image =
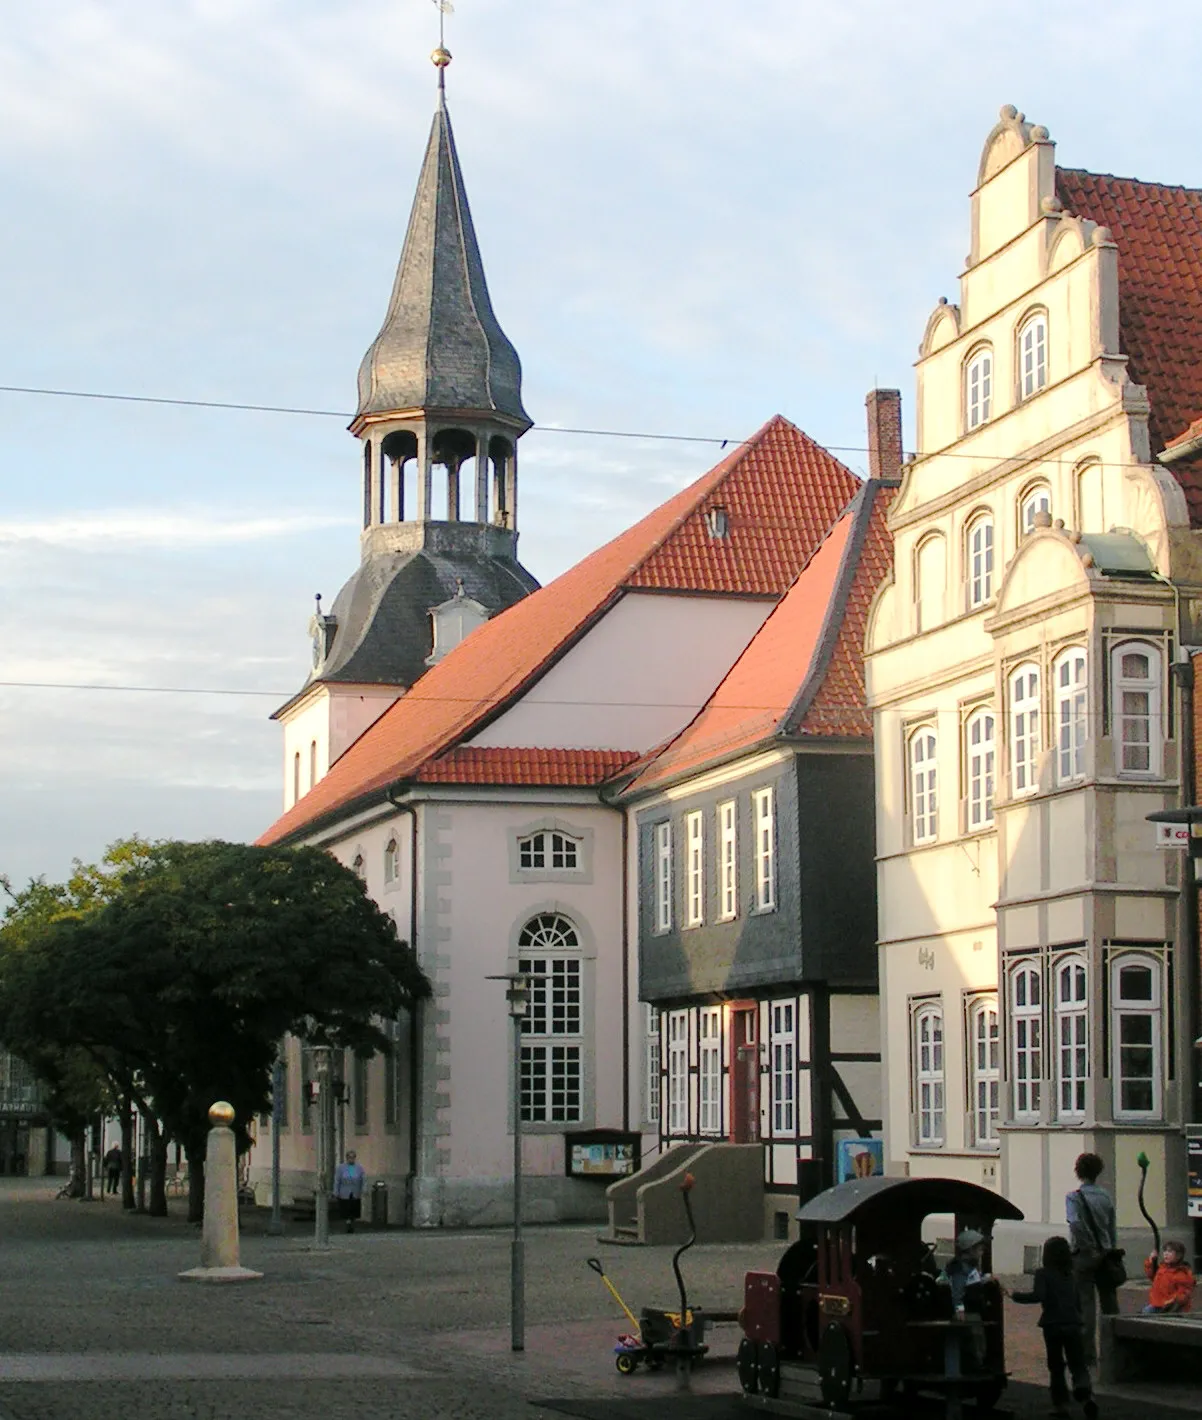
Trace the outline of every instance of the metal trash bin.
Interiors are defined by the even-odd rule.
[[[386,1227],[388,1222],[388,1188],[387,1183],[381,1180],[373,1183],[370,1192],[370,1222],[373,1227]]]

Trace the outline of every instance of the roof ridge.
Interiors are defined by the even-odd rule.
[[[1091,169],[1065,166],[1056,164],[1056,174],[1064,173],[1084,177],[1105,179],[1114,182],[1130,183],[1145,188],[1153,187],[1173,191],[1192,193],[1202,196],[1202,187],[1191,187],[1186,184],[1161,182],[1157,180],[1123,175],[1109,172],[1098,172]]]

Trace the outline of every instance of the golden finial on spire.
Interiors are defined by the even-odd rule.
[[[436,49],[431,53],[431,60],[440,72],[440,84],[443,77],[442,73],[451,61],[452,56],[445,46],[445,16],[454,13],[454,8],[452,0],[432,0],[439,13],[439,43]]]

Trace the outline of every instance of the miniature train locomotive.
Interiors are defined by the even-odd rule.
[[[1006,1385],[1002,1293],[990,1272],[990,1237],[996,1219],[1022,1219],[1020,1209],[986,1188],[955,1179],[869,1177],[840,1184],[811,1199],[799,1210],[800,1238],[784,1253],[776,1272],[746,1273],[738,1370],[744,1393],[769,1398],[779,1412],[789,1401],[843,1408],[855,1395],[873,1399],[928,1391],[944,1395],[957,1411],[960,1399],[973,1399],[981,1410],[993,1407]],[[922,1221],[931,1214],[953,1215],[955,1233],[970,1227],[983,1234],[982,1279],[968,1286],[962,1310],[955,1307],[950,1286],[941,1284],[931,1248],[922,1238]]]

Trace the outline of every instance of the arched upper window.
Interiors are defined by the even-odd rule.
[[[1082,465],[1075,473],[1076,503],[1076,528],[1085,533],[1103,533],[1107,531],[1104,482],[1102,465],[1094,459]]]
[[[968,771],[968,831],[972,832],[992,826],[994,819],[995,741],[995,715],[992,709],[982,709],[971,715],[966,727],[966,755]]]
[[[357,853],[351,864],[352,870],[361,878],[365,878],[366,874],[365,860],[361,853]]]
[[[1160,1114],[1162,1094],[1162,969],[1159,960],[1151,956],[1125,954],[1113,960],[1111,985],[1112,1047],[1115,1118],[1120,1119],[1154,1118]]]
[[[310,745],[309,760],[309,787],[312,788],[317,781],[317,744],[316,740],[312,740]]]
[[[1048,363],[1047,319],[1044,313],[1036,313],[1026,320],[1019,331],[1018,344],[1020,397],[1024,399],[1042,390],[1048,382]]]
[[[979,1148],[992,1148],[998,1145],[997,1127],[999,1114],[1000,1058],[997,1000],[992,996],[980,998],[972,1003],[969,1014],[971,1107],[973,1144]]]
[[[297,802],[301,795],[301,756],[299,750],[294,754],[293,771],[293,803]]]
[[[1119,774],[1156,775],[1161,772],[1162,743],[1161,724],[1161,654],[1156,646],[1142,642],[1126,642],[1114,647],[1111,656],[1112,732],[1117,743]]]
[[[1026,663],[1011,673],[1009,685],[1010,711],[1010,791],[1012,795],[1028,794],[1038,788],[1038,764],[1041,746],[1040,670],[1034,663]]]
[[[1036,516],[1041,513],[1051,514],[1051,500],[1050,489],[1046,483],[1041,482],[1029,486],[1023,493],[1020,500],[1019,518],[1020,534],[1025,535],[1032,531],[1036,524]]]
[[[1075,647],[1063,652],[1057,659],[1053,668],[1055,732],[1056,736],[1056,778],[1058,783],[1067,783],[1083,778],[1085,774],[1085,747],[1088,735],[1088,683],[1086,654],[1083,648]]]
[[[912,733],[909,742],[912,841],[916,844],[933,841],[937,834],[937,738],[933,726],[923,726]]]
[[[972,431],[991,418],[993,374],[992,367],[992,351],[987,347],[981,347],[971,354],[965,364],[965,421],[967,430]]]
[[[916,630],[920,632],[942,623],[946,615],[946,593],[947,565],[945,538],[936,532],[924,537],[914,552],[914,591]]]
[[[1083,958],[1074,956],[1062,960],[1056,967],[1054,999],[1056,1050],[1057,1112],[1061,1121],[1084,1118],[1086,1108],[1086,1086],[1089,1075],[1087,966]]]
[[[1042,981],[1038,966],[1025,962],[1013,970],[1010,980],[1010,1007],[1012,1035],[1011,1068],[1014,1118],[1021,1121],[1029,1121],[1039,1118],[1043,1069],[1043,1032]]]
[[[389,840],[384,851],[384,880],[387,885],[395,882],[399,879],[400,859],[400,854],[398,842],[394,837]]]
[[[985,513],[975,517],[969,525],[967,534],[968,600],[970,608],[976,608],[988,602],[992,596],[992,584],[994,560],[994,531],[992,518]]]
[[[548,869],[572,871],[580,867],[580,840],[559,831],[540,831],[518,840],[519,866],[523,869]]]
[[[916,1143],[920,1146],[940,1146],[944,1141],[944,1060],[943,1013],[940,1005],[930,1002],[919,1006],[913,1014],[913,1045]]]
[[[533,1123],[580,1123],[583,1106],[583,969],[578,931],[569,919],[558,912],[543,912],[526,921],[518,936],[518,971],[527,983],[527,1012],[521,1019],[521,1119]]]

